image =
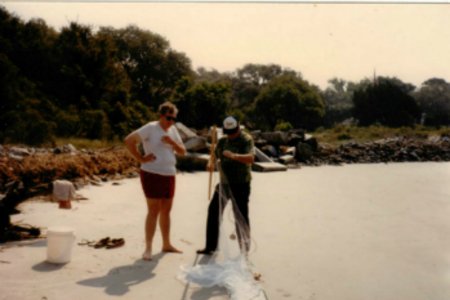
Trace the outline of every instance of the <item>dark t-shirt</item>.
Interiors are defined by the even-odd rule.
[[[239,135],[235,139],[231,140],[226,136],[220,138],[216,147],[216,157],[220,159],[221,175],[221,179],[222,183],[232,184],[249,182],[251,179],[251,164],[245,164],[224,156],[223,157],[222,151],[228,150],[237,154],[255,154],[254,142],[251,136],[241,130]]]

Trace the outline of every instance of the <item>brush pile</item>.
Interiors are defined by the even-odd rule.
[[[38,149],[23,147],[15,147],[1,146],[0,151],[0,241],[19,239],[40,234],[39,229],[34,227],[30,228],[11,224],[9,215],[19,213],[15,208],[18,204],[30,198],[42,195],[52,194],[52,182],[59,179],[71,180],[77,188],[90,183],[98,186],[102,181],[117,180],[138,176],[139,165],[135,159],[125,150],[119,147],[96,151],[77,151],[71,144],[63,147],[52,149]]]

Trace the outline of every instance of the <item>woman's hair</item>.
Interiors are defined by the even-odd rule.
[[[176,106],[170,102],[166,102],[162,104],[161,104],[158,109],[158,114],[160,114],[164,116],[166,113],[166,112],[178,114],[178,110]]]

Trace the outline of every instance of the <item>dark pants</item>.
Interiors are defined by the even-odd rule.
[[[221,217],[224,209],[231,196],[229,193],[230,190],[237,206],[238,207],[232,206],[236,216],[239,211],[246,223],[245,230],[246,238],[250,239],[250,229],[248,213],[248,207],[250,191],[250,182],[245,183],[233,184],[223,186],[223,194],[228,195],[222,198],[222,205],[220,205],[219,189],[219,185],[216,186],[215,192],[213,198],[210,203],[208,211],[206,241],[206,249],[212,251],[216,250],[219,236],[219,212]],[[240,241],[242,239],[240,230],[236,227],[237,234]],[[246,246],[248,252],[250,246],[249,242]]]

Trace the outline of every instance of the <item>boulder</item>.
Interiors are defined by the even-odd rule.
[[[205,138],[196,136],[197,137],[190,138],[184,141],[184,145],[187,151],[194,152],[206,148],[206,145],[207,143]]]
[[[311,148],[313,152],[317,151],[318,145],[318,143],[315,137],[311,135],[307,134],[305,134],[304,140],[304,144],[305,143],[312,147]]]
[[[277,131],[275,132],[270,132],[262,133],[260,134],[261,138],[267,141],[267,143],[276,146],[285,145],[288,143],[289,139],[288,140],[289,134],[288,132]]]
[[[300,142],[296,147],[296,154],[295,158],[299,161],[305,162],[310,159],[313,153],[312,147],[309,144]]]
[[[279,157],[279,161],[284,164],[286,165],[290,163],[293,163],[295,160],[294,156],[290,155],[286,155]]]
[[[260,149],[256,148],[255,149],[255,162],[273,162],[271,158],[270,158],[261,151]]]
[[[174,125],[178,132],[183,142],[188,139],[197,137],[197,134],[183,124],[179,122],[178,122],[174,124]]]
[[[197,153],[185,152],[187,153],[183,156],[176,155],[177,162],[176,164],[176,168],[183,171],[204,171],[206,170],[206,166],[208,162],[210,159],[210,155],[206,154]]]
[[[13,147],[9,149],[8,153],[17,156],[30,156],[30,152],[27,149],[23,148],[15,147]]]

